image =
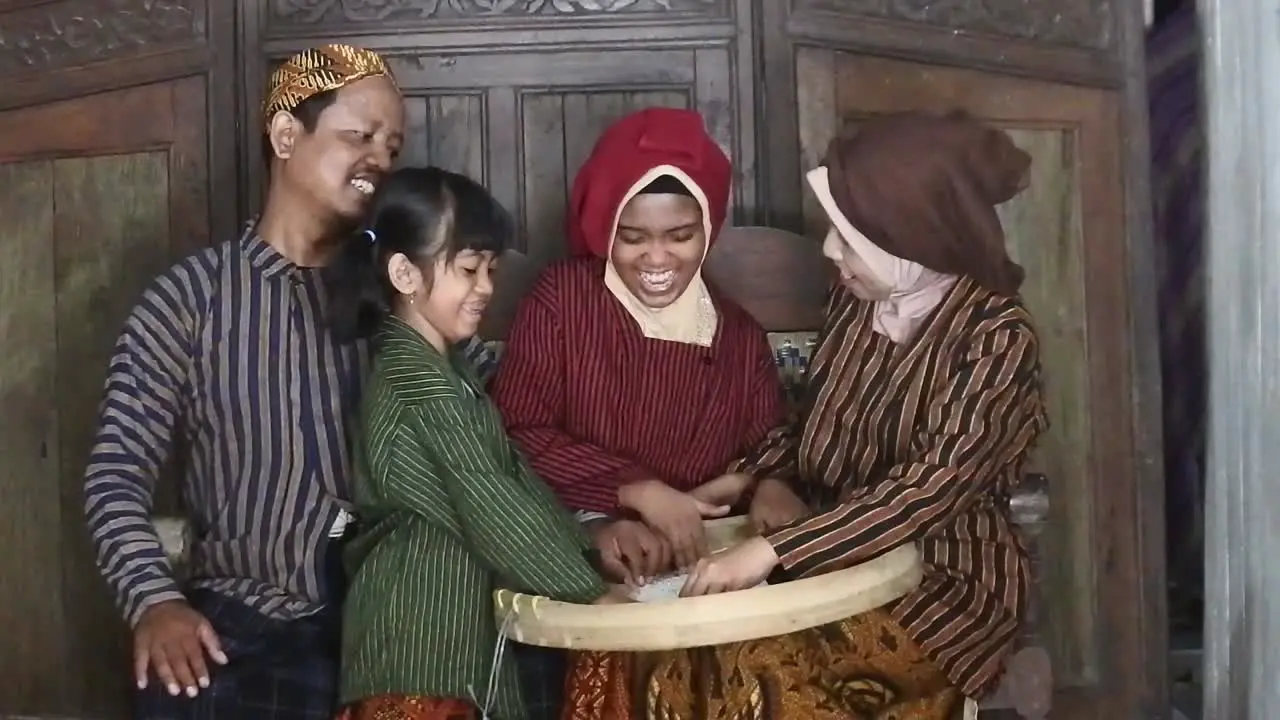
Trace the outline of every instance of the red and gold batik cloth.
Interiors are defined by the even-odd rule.
[[[346,706],[338,713],[336,720],[478,720],[478,714],[473,704],[465,700],[450,698],[435,698],[416,696],[387,694],[364,699]]]
[[[575,653],[569,677],[564,720],[953,720],[964,716],[964,698],[886,611],[874,610],[835,624],[783,636],[699,649],[650,653]]]

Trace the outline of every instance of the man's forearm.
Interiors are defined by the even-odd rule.
[[[131,625],[137,622],[143,611],[156,603],[184,598],[145,505],[137,500],[137,493],[123,481],[102,476],[92,477],[86,488],[86,511],[88,528],[100,570],[114,593],[119,607]]]

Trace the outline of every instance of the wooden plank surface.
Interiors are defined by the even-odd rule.
[[[0,650],[0,707],[29,712],[43,710],[48,699],[62,692],[65,639],[62,604],[61,539],[62,509],[58,481],[59,450],[57,392],[55,369],[56,343],[54,273],[54,195],[52,163],[44,161],[0,164],[0,218],[5,218],[0,240],[0,334],[6,350],[0,354],[0,517],[0,606],[0,627],[4,627]]]

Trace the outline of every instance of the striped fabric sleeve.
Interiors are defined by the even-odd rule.
[[[541,296],[548,291],[543,285],[522,300],[505,346],[500,368],[491,390],[494,401],[501,410],[508,433],[528,458],[533,469],[569,508],[612,513],[617,507],[617,488],[626,482],[653,477],[652,473],[627,458],[609,452],[600,446],[581,440],[564,430],[565,369],[572,366],[571,359],[563,356],[563,336],[551,298]]]
[[[417,407],[412,417],[427,464],[412,473],[391,474],[386,480],[386,500],[427,516],[441,513],[429,494],[424,492],[421,477],[435,475],[436,484],[444,487],[467,544],[482,561],[513,586],[561,601],[588,603],[602,596],[608,588],[582,552],[589,545],[570,516],[529,472],[504,470],[504,459],[495,455],[495,444],[479,431],[477,422],[457,398],[437,397]]]
[[[774,478],[790,482],[795,480],[798,473],[798,446],[801,428],[798,422],[788,421],[772,429],[760,442],[741,459],[731,464],[728,473],[744,473],[757,479]]]
[[[187,298],[190,288],[179,273],[169,273],[156,280],[127,319],[112,356],[98,418],[98,426],[85,477],[85,513],[98,564],[129,624],[135,624],[146,609],[161,602],[183,598],[150,518],[154,488],[162,468],[168,462],[180,412],[180,393],[191,358],[191,315]]]
[[[927,420],[914,436],[915,459],[889,468],[884,479],[856,491],[835,509],[809,517],[767,536],[785,569],[797,577],[820,574],[862,563],[905,543],[916,541],[932,529],[949,523],[991,485],[1011,463],[1020,462],[1047,424],[1041,399],[1038,346],[1033,330],[1026,324],[1005,323],[977,336],[956,363],[944,388],[930,401]]]

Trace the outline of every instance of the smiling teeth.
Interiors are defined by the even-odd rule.
[[[674,269],[660,272],[640,272],[639,277],[643,285],[649,290],[655,292],[661,292],[670,288],[674,281],[676,275]]]
[[[350,183],[356,190],[366,195],[371,195],[374,191],[374,184],[368,180],[361,178],[354,178]]]

